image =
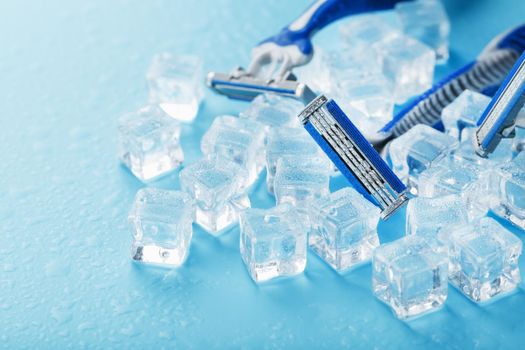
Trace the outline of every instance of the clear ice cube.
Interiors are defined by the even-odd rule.
[[[452,234],[449,241],[449,249],[450,269],[449,276],[451,284],[468,297],[476,302],[483,302],[503,293],[514,290],[518,286],[520,279],[518,260],[522,250],[522,244],[521,240],[508,231],[493,219],[486,217]]]
[[[445,9],[440,0],[416,0],[418,1],[401,2],[395,5],[395,9],[404,31],[408,35],[413,37],[424,43],[434,49],[438,61],[443,62],[447,60],[449,56],[448,44],[450,31],[450,23]]]
[[[266,176],[267,186],[269,193],[274,193],[274,181],[277,165],[279,159],[288,157],[297,159],[308,158],[313,156],[324,157],[324,154],[320,148],[305,130],[302,128],[280,127],[282,128],[271,128],[268,133],[266,149],[266,167],[267,171]]]
[[[235,163],[221,158],[217,158],[203,159],[196,162],[184,168],[179,175],[180,179],[181,189],[189,194],[196,202],[195,215],[195,222],[212,234],[218,234],[223,232],[238,222],[238,212],[251,206],[248,197],[244,191],[247,175],[247,171]]]
[[[370,260],[374,249],[380,244],[377,233],[377,226],[380,216],[380,210],[352,188],[346,187],[331,194],[315,202],[311,215],[312,228],[309,234],[309,245],[315,253],[328,263],[331,267],[340,272]]]
[[[307,233],[301,222],[300,217],[292,207],[287,205],[282,205],[269,209],[249,209],[242,212],[240,218],[240,250],[241,256],[253,280],[257,282],[261,282],[282,276],[288,276],[300,274],[304,271],[306,264]]]
[[[386,23],[384,19],[374,14],[369,15],[351,16],[348,21],[342,23],[339,28],[340,35],[343,46],[351,47],[368,47],[375,43],[403,35],[397,28]]]
[[[500,166],[496,171],[496,181],[492,185],[496,187],[497,199],[496,204],[492,207],[492,211],[497,215],[507,220],[520,228],[525,229],[525,152],[523,151],[511,161]]]
[[[161,109],[157,106],[151,105],[142,108],[135,112],[124,115],[118,121],[118,134],[119,156],[122,163],[129,168],[132,173],[138,178],[143,181],[147,181],[152,180],[169,172],[175,169],[180,165],[184,158],[183,152],[180,143],[180,125],[177,121],[170,117]]]
[[[486,177],[490,175],[485,172],[481,172],[447,160],[443,160],[420,174],[418,180],[418,187],[417,192],[420,197],[428,197],[432,198],[452,194],[459,196],[463,201],[468,211],[470,220],[485,215],[490,207],[490,198],[487,196],[489,193],[487,186],[488,185]]]
[[[179,191],[171,191],[152,188],[144,188],[137,192],[134,203],[128,218],[133,235],[133,239],[131,255],[133,260],[144,263],[173,267],[180,266],[185,260],[188,255],[192,234],[193,201],[187,194]]]
[[[446,250],[438,249],[426,242],[425,238],[418,236],[406,236],[396,241],[382,245],[375,249],[373,256],[373,290],[376,297],[391,307],[398,318],[403,319],[420,315],[424,313],[436,310],[441,307],[447,298],[448,290],[448,262]]]
[[[313,156],[315,157],[286,157],[278,160],[274,182],[274,191],[277,204],[288,203],[298,207],[318,198],[328,195],[329,191],[330,172],[332,171],[332,166],[328,159],[321,157]]]
[[[297,116],[304,109],[304,105],[297,100],[290,98],[284,97],[274,94],[263,94],[258,96],[252,101],[247,109],[240,113],[240,118],[246,118],[255,120],[267,126],[273,127],[292,126],[300,126],[300,122]]]
[[[464,202],[460,196],[453,194],[431,198],[421,197],[417,197],[410,200],[407,206],[406,217],[406,229],[407,235],[415,235],[423,237],[431,241],[443,243],[450,234],[459,227],[467,225],[468,221],[468,214],[466,206]]]
[[[395,101],[399,104],[405,102],[408,98],[422,93],[432,86],[435,63],[435,54],[432,49],[416,40],[406,36],[396,36],[396,37],[381,41],[373,45],[378,54],[382,57],[383,67],[383,72],[387,78],[391,80],[394,84]]]
[[[461,166],[470,167],[481,172],[496,168],[499,165],[509,161],[512,159],[514,143],[512,139],[502,139],[500,143],[493,153],[489,154],[487,158],[483,158],[477,155],[474,149],[475,128],[463,128],[461,139],[463,140],[456,149],[452,151],[451,156],[452,161]]]
[[[461,141],[462,131],[466,128],[475,128],[478,120],[490,101],[490,98],[480,93],[469,90],[465,90],[450,104],[443,109],[441,116],[446,132]]]
[[[297,78],[297,80],[306,84],[314,91],[325,94],[329,94],[331,92],[332,86],[330,75],[326,61],[327,54],[320,48],[314,45],[314,51],[315,53],[312,59],[308,64],[294,68],[294,73]]]
[[[382,73],[364,76],[356,79],[351,78],[347,79],[341,79],[334,95],[340,106],[347,114],[351,116],[352,121],[367,138],[372,138],[383,125],[392,119],[394,104],[394,94],[392,84]]]
[[[378,75],[382,74],[382,70],[381,61],[374,51],[369,48],[361,47],[355,47],[342,50],[332,51],[326,54],[324,58],[324,63],[327,68],[329,79],[332,86],[330,90],[334,95],[341,90],[340,84],[348,80],[353,81],[358,81],[362,78],[371,75]]]
[[[256,181],[264,166],[265,161],[264,156],[265,138],[264,127],[262,124],[250,119],[243,119],[232,116],[225,115],[216,117],[210,127],[203,136],[201,140],[201,150],[204,155],[211,157],[220,157],[234,162],[243,168],[247,170],[248,174],[245,185],[248,187]]]
[[[187,55],[174,55],[167,53],[163,53],[154,56],[147,74],[147,79],[149,87],[149,97],[150,103],[160,105],[161,108],[172,117],[180,121],[187,122],[193,121],[196,116],[203,97],[203,91],[201,83],[202,79],[202,63],[199,57]]]
[[[423,124],[418,124],[410,129],[409,131],[395,139],[390,143],[388,151],[388,156],[392,163],[394,172],[406,183],[412,186],[416,185],[419,174],[450,154],[458,145],[458,141],[451,136],[443,133],[428,126]]]

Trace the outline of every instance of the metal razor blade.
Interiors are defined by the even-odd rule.
[[[515,63],[509,74],[501,85],[477,123],[478,127],[474,138],[476,154],[485,157],[496,149],[499,143],[502,138],[509,138],[515,136],[515,125],[518,114],[525,104],[525,53],[523,53]]]
[[[302,101],[306,104],[316,97],[315,95],[306,84],[298,82],[293,74],[289,73],[281,80],[272,79],[266,80],[247,74],[242,68],[238,68],[233,72],[229,74],[213,72],[208,73],[207,80],[207,85],[218,93],[233,99],[246,100],[251,101],[258,95],[264,93],[273,93],[297,99]]]
[[[349,119],[334,100],[328,100],[324,95],[320,95],[308,104],[299,116],[305,128],[323,150],[334,163],[345,177],[350,181],[354,188],[382,210],[382,218],[386,219],[407,202],[408,198],[406,191],[406,187],[403,183],[394,173],[378,153]]]

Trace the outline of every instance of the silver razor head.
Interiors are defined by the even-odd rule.
[[[408,198],[406,192],[406,187],[393,172],[372,146],[339,107],[334,100],[329,100],[322,95],[315,99],[300,113],[299,117],[307,131],[323,150],[357,191],[374,204],[382,209],[382,218],[386,219],[407,202]]]
[[[495,150],[502,138],[509,138],[514,136],[517,116],[519,112],[525,104],[525,53],[523,53],[517,61],[478,121],[478,128],[476,132],[474,140],[476,153],[484,158]]]
[[[207,86],[220,94],[226,95],[228,98],[251,101],[260,94],[267,93],[273,93],[297,99],[305,103],[309,102],[315,98],[315,94],[311,91],[307,85],[296,81],[292,73],[288,73],[283,80],[276,80],[274,79],[266,80],[247,74],[241,67],[229,74],[213,72],[209,72],[206,80]]]

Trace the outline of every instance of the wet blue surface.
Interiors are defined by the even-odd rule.
[[[164,51],[199,54],[208,69],[226,70],[248,61],[251,45],[279,29],[305,6],[306,1],[264,1],[249,3],[231,0],[183,1],[20,1],[8,0],[0,2],[0,282],[0,346],[6,348],[260,348],[494,348],[521,348],[525,339],[525,295],[522,285],[516,294],[480,308],[451,288],[446,306],[441,311],[406,323],[398,321],[371,293],[371,270],[369,264],[340,277],[311,253],[304,276],[259,286],[253,283],[245,270],[238,252],[238,232],[237,228],[216,239],[196,228],[187,265],[173,272],[137,266],[129,258],[130,235],[125,220],[135,192],[143,185],[118,164],[116,157],[115,118],[142,105],[148,96],[143,75],[153,54]],[[438,69],[438,77],[471,59],[494,34],[523,20],[525,4],[522,0],[448,0],[446,4],[453,22],[451,63]],[[206,101],[194,125],[183,127],[182,142],[188,163],[198,158],[200,137],[217,114],[237,113],[245,106],[207,92]],[[404,212],[379,227],[382,242],[389,241],[404,234]],[[273,203],[261,182],[251,197],[255,207],[269,207]],[[336,28],[332,27],[318,36],[315,42],[327,47],[335,43]],[[176,173],[152,185],[169,188],[179,188]],[[340,179],[333,188],[345,184]],[[521,239],[524,233],[514,230]]]

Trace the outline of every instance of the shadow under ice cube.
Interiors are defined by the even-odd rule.
[[[244,191],[247,174],[246,170],[234,163],[220,158],[213,158],[211,159],[203,159],[192,164],[184,168],[179,174],[181,189],[195,199],[195,222],[205,229],[208,232],[215,235],[223,232],[238,222],[238,212],[244,209],[250,207],[250,202],[248,197]]]
[[[491,218],[485,217],[479,221],[451,235],[449,243],[450,261],[450,281],[460,291],[475,302],[481,302],[486,301],[500,294],[514,290],[520,282],[520,277],[518,261],[522,251],[522,241]]]
[[[302,225],[300,217],[292,206],[283,205],[268,209],[249,209],[242,212],[240,218],[241,231],[240,236],[240,250],[241,256],[254,282],[261,282],[283,276],[290,276],[299,274],[304,271],[306,264],[307,236],[306,230]]]
[[[446,252],[437,249],[427,243],[425,238],[417,236],[406,236],[398,240],[381,246],[375,249],[373,259],[373,290],[376,297],[391,307],[398,318],[403,319],[416,316],[440,308],[446,300],[448,292],[448,261]]]
[[[139,262],[164,266],[178,266],[183,263],[188,255],[192,234],[193,200],[186,194],[179,191],[172,191],[150,188],[145,188],[138,191],[131,211],[128,218],[133,235],[132,252],[132,259]]]
[[[157,106],[150,105],[143,108],[133,113],[126,114],[119,119],[118,124],[118,133],[119,157],[122,163],[127,166],[136,177],[143,181],[147,181],[152,180],[169,172],[177,168],[184,159],[183,151],[180,145],[180,124],[168,115]]]
[[[377,233],[377,226],[380,216],[380,210],[352,188],[347,187],[333,193],[329,196],[316,201],[311,215],[312,229],[309,235],[309,244],[313,251],[329,264],[334,269],[341,272],[371,259],[373,250],[380,244]]]

